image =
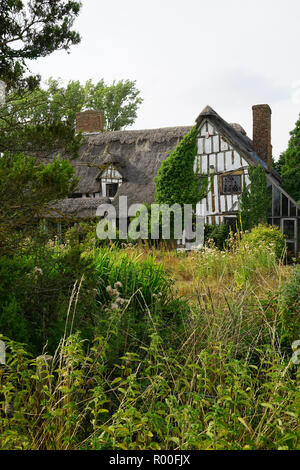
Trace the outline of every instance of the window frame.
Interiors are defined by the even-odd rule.
[[[106,197],[113,198],[114,198],[117,193],[117,192],[119,188],[119,184],[115,182],[111,182],[109,183],[105,183]],[[109,194],[109,188],[107,187],[112,187],[112,186],[116,187],[116,190],[114,194],[112,195]]]
[[[221,195],[239,195],[242,193],[243,187],[243,180],[242,175],[243,177],[243,172],[239,171],[240,172],[235,172],[225,173],[219,176],[219,190]],[[223,189],[224,187],[223,179],[227,177],[233,177],[235,176],[239,176],[240,178],[240,190],[238,191],[223,192],[225,191]]]

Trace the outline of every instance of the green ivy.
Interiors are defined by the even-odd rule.
[[[199,201],[203,198],[207,191],[208,181],[208,177],[201,178],[201,182],[194,171],[194,163],[197,152],[197,142],[198,130],[195,125],[183,138],[176,147],[162,163],[155,180],[156,189],[155,190],[155,199],[158,204],[167,204],[170,206],[174,204],[179,204],[182,206],[185,204],[192,204],[194,208]]]
[[[243,229],[246,230],[250,229],[259,224],[263,224],[267,223],[267,216],[270,203],[270,197],[267,190],[267,181],[265,171],[260,165],[256,167],[249,166],[250,192],[245,183],[241,197],[241,204],[240,219]]]

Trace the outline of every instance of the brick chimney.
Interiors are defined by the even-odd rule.
[[[253,144],[254,150],[257,154],[267,165],[270,172],[271,166],[272,156],[271,133],[271,116],[272,112],[270,107],[266,104],[262,104],[260,105],[255,105],[252,107],[253,113]]]
[[[104,119],[102,111],[89,110],[85,111],[76,113],[76,132],[88,133],[93,132],[103,132],[104,128]]]

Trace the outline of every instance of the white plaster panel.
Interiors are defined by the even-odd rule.
[[[207,155],[203,155],[201,158],[202,164],[202,172],[203,174],[207,174],[207,169],[208,171],[207,164]]]
[[[203,154],[204,152],[204,140],[203,138],[199,138],[198,141],[198,152],[199,154]]]
[[[222,137],[220,138],[221,144],[221,151],[225,151],[228,150],[229,147],[228,146],[227,142],[225,142],[225,139],[224,141]]]
[[[218,153],[220,149],[219,141],[219,137],[218,135],[213,137],[213,151],[216,153]]]
[[[208,132],[210,135],[214,135],[215,134],[213,126],[208,122]]]
[[[205,144],[205,153],[210,154],[212,151],[212,138],[210,137],[208,138],[206,138],[204,142]]]
[[[221,208],[221,212],[225,212],[225,197],[226,196],[222,195],[220,197]]]
[[[206,123],[204,123],[200,130],[200,135],[202,136],[206,136],[207,131],[207,127]]]
[[[231,151],[227,151],[226,153],[225,151],[225,170],[231,170],[233,169],[232,160],[232,153]]]
[[[224,154],[223,152],[219,152],[217,156],[217,160],[218,172],[220,172],[224,171]]]
[[[212,166],[215,168],[213,169],[210,168],[210,172],[212,173],[212,172],[216,171],[216,155],[214,154],[210,154],[209,157],[209,165],[210,167]]]

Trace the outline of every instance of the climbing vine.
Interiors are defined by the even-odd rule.
[[[170,206],[174,204],[179,204],[183,206],[185,204],[192,204],[194,208],[199,201],[204,197],[207,191],[208,183],[208,177],[204,177],[200,180],[194,170],[194,163],[197,152],[197,140],[198,130],[195,125],[183,138],[176,147],[162,163],[155,180],[155,199],[158,204],[167,204]]]
[[[250,188],[250,192],[245,183],[241,197],[240,221],[244,230],[248,230],[259,224],[267,224],[267,216],[270,203],[271,203],[267,188],[267,180],[265,171],[260,165],[256,167],[249,167]]]

